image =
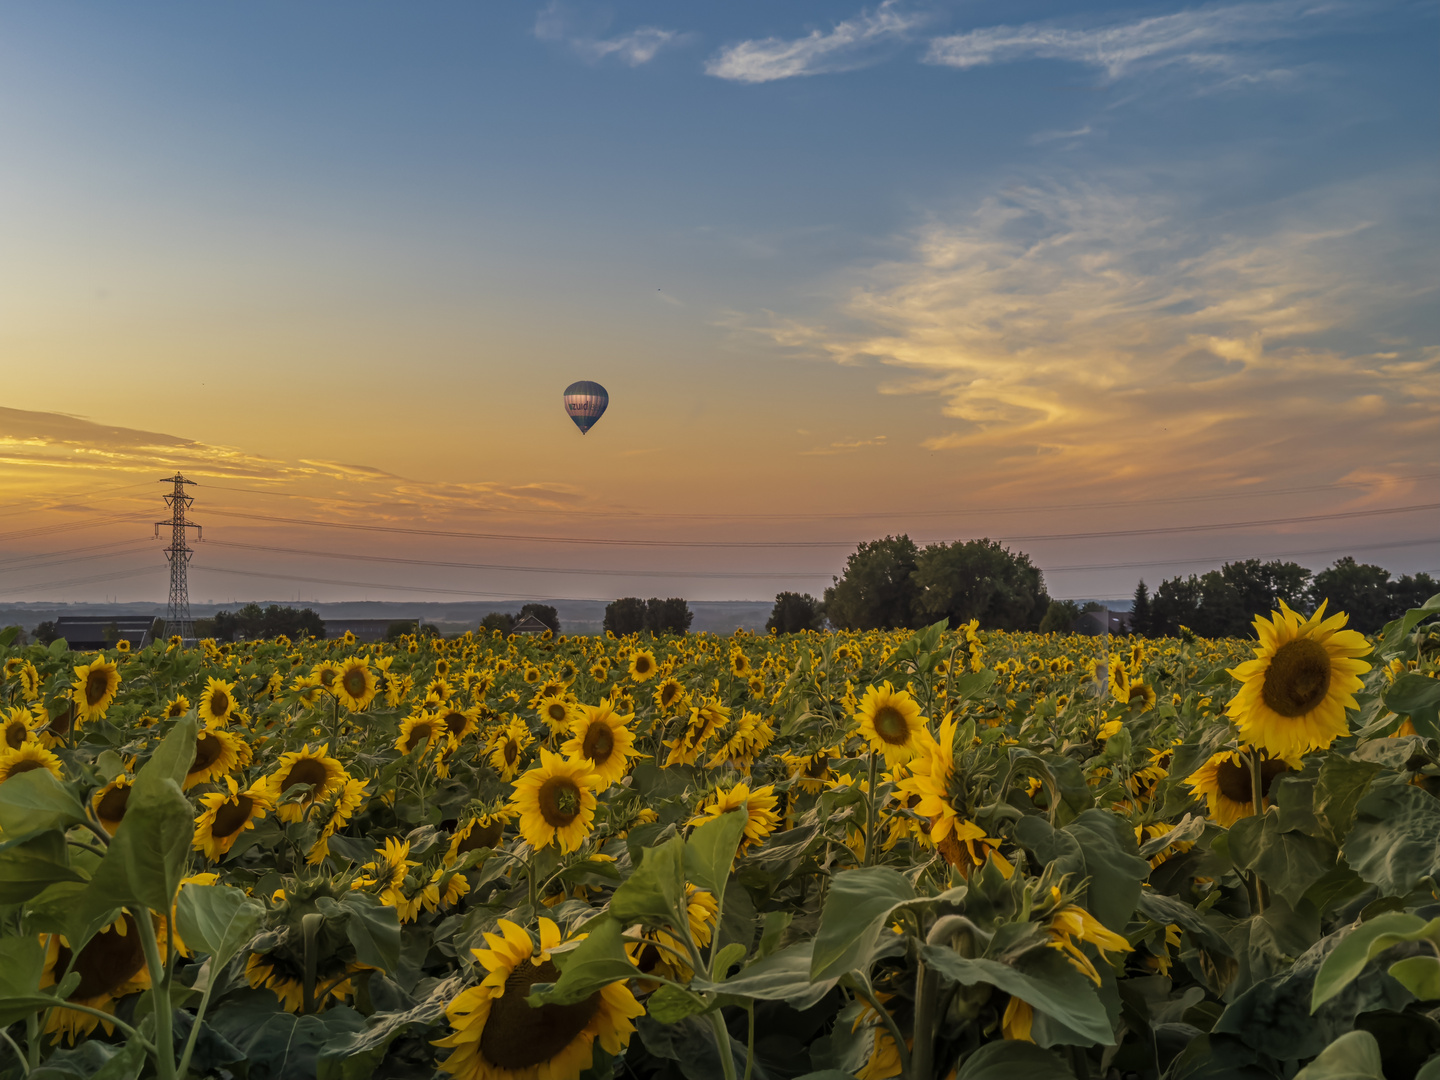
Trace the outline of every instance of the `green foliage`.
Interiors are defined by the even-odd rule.
[[[786,591],[777,594],[772,612],[765,625],[766,630],[778,633],[795,633],[808,630],[817,631],[823,629],[825,620],[824,607],[822,602],[809,595]]]

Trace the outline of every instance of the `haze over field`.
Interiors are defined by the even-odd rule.
[[[164,599],[165,565],[151,534],[165,474],[197,479],[195,515],[205,529],[191,576],[191,597],[461,600],[677,595],[718,601],[824,589],[856,541],[905,530],[920,541],[991,535],[1031,553],[1055,597],[1127,597],[1135,584],[1248,556],[1286,557],[1318,568],[1347,553],[1400,572],[1440,571],[1440,341],[1437,337],[1433,7],[1402,3],[903,4],[461,4],[13,5],[0,11],[1,234],[0,599]],[[585,437],[563,415],[560,392],[577,378],[605,384],[610,410]]]

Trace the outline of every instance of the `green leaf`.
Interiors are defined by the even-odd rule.
[[[1250,816],[1237,821],[1230,831],[1230,853],[1237,866],[1256,872],[1264,883],[1284,897],[1292,907],[1297,905],[1310,887],[1336,867],[1337,848],[1327,841],[1298,832],[1281,832],[1279,813],[1272,812],[1259,816]]]
[[[1314,793],[1313,804],[1314,813],[1327,829],[1332,840],[1339,842],[1348,834],[1354,821],[1356,805],[1365,794],[1374,778],[1383,770],[1380,765],[1330,751],[1322,762]]]
[[[45,949],[36,936],[12,936],[0,938],[0,998],[37,992],[45,963]]]
[[[1440,957],[1421,955],[1399,960],[1388,969],[1388,974],[1403,985],[1421,1001],[1430,1001],[1440,999]]]
[[[707,890],[717,899],[722,897],[748,817],[745,810],[741,809],[719,815],[695,829],[685,842],[683,856],[684,871],[689,882],[699,888]]]
[[[437,1023],[444,1016],[447,1005],[464,989],[464,980],[457,976],[436,983],[426,997],[411,1009],[377,1014],[369,1018],[369,1024],[364,1030],[343,1032],[332,1036],[324,1045],[319,1054],[316,1080],[368,1080],[385,1058],[392,1042],[398,1037],[411,1031],[423,1033]]]
[[[368,893],[351,891],[342,898],[339,905],[346,911],[346,934],[360,962],[380,969],[388,974],[395,972],[400,962],[401,935],[398,914],[394,908],[382,904],[378,898]]]
[[[91,885],[77,882],[59,882],[49,887],[28,904],[28,917],[32,928],[37,931],[63,934],[71,944],[72,950],[82,948],[99,929],[113,921],[119,910],[120,902],[112,899],[107,903],[102,903],[103,898],[96,895]]]
[[[976,698],[991,686],[996,678],[996,672],[987,668],[977,672],[968,673],[956,679],[953,685],[954,698],[960,700],[967,700]]]
[[[1161,836],[1153,838],[1140,847],[1138,851],[1139,857],[1147,861],[1173,844],[1196,841],[1204,834],[1205,818],[1188,813],[1177,825]]]
[[[1408,673],[1399,677],[1386,691],[1383,698],[1384,705],[1395,713],[1409,716],[1420,734],[1429,738],[1440,738],[1440,680],[1413,673]]]
[[[698,995],[674,986],[662,985],[651,995],[646,1004],[647,1014],[657,1022],[668,1025],[677,1023],[688,1017],[705,1012],[711,1005]]]
[[[913,888],[903,875],[890,867],[871,867],[844,871],[833,878],[825,902],[814,943],[810,975],[813,980],[840,976],[861,965],[871,953],[891,911],[898,905],[915,898]]]
[[[1140,895],[1141,885],[1150,872],[1148,861],[1139,857],[1133,830],[1124,819],[1109,810],[1091,809],[1083,812],[1062,830],[1075,838],[1081,853],[1085,873],[1090,879],[1086,889],[1085,904],[1088,910],[1108,928],[1122,932],[1129,921]]]
[[[177,929],[188,946],[211,956],[211,972],[218,972],[253,938],[265,913],[265,906],[239,889],[227,886],[190,884],[182,887],[176,905]]]
[[[548,988],[538,987],[530,997],[531,1005],[550,1003],[566,1005],[581,1001],[600,988],[621,980],[637,977],[641,974],[626,954],[623,937],[624,928],[620,921],[609,915],[603,915],[586,924],[587,937],[571,951],[554,956],[560,971],[560,979]]]
[[[715,975],[717,981],[724,981],[731,966],[744,958],[748,950],[745,944],[738,942],[731,942],[720,949],[711,962],[711,968]]]
[[[0,833],[15,837],[56,829],[62,830],[87,821],[85,811],[72,786],[61,782],[48,769],[31,769],[0,783]]]
[[[662,845],[642,850],[640,867],[612,894],[609,912],[626,924],[640,923],[646,926],[679,928],[685,917],[683,865],[685,842],[677,835]]]
[[[698,978],[691,983],[695,989],[710,992],[718,991],[730,996],[756,1000],[785,1001],[794,1009],[804,1010],[818,1003],[836,985],[839,975],[812,981],[811,976],[813,942],[805,942],[772,954],[750,965],[732,978],[721,983],[710,983]]]
[[[1409,785],[1392,785],[1371,790],[1357,804],[1355,822],[1342,848],[1346,861],[1365,881],[1378,887],[1383,896],[1406,896],[1426,877],[1440,879],[1440,801],[1420,788]]]
[[[1379,1044],[1373,1035],[1366,1031],[1356,1030],[1342,1035],[1328,1046],[1307,1066],[1295,1075],[1294,1080],[1385,1080]]]
[[[1040,950],[1051,953],[1060,962],[1038,978],[1002,962],[981,958],[966,958],[951,949],[923,944],[920,951],[924,961],[945,978],[966,986],[984,983],[1017,997],[1063,1024],[1088,1044],[1109,1045],[1114,1042],[1114,1032],[1108,1016],[1092,984],[1082,975],[1051,950]],[[1036,959],[1042,961],[1050,959],[1042,955]]]
[[[1344,936],[1323,961],[1316,976],[1311,999],[1312,1012],[1338,993],[1362,972],[1372,955],[1371,946],[1376,940],[1388,935],[1405,935],[1424,928],[1426,921],[1415,915],[1399,912],[1389,912],[1377,916]]]
[[[8,844],[0,852],[0,904],[20,903],[35,898],[56,882],[84,882],[89,879],[68,865],[65,835],[57,830],[50,830],[19,843]]]
[[[318,1071],[318,1062],[322,1049],[347,1035],[357,1034],[365,1028],[365,1019],[349,1007],[332,1005],[320,1014],[301,1016],[285,1012],[273,994],[266,990],[241,991],[227,999],[224,1008],[216,1011],[211,1022],[216,1031],[245,1056],[247,1080],[314,1080]]]
[[[1428,1059],[1416,1074],[1415,1080],[1440,1080],[1440,1053]]]
[[[1028,1080],[1074,1080],[1074,1072],[1051,1052],[1029,1042],[1003,1040],[986,1044],[969,1057],[955,1075],[955,1080],[1015,1080],[1016,1075],[1022,1075]]]

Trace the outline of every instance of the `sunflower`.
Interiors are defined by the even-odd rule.
[[[854,717],[858,721],[859,733],[870,745],[872,750],[883,752],[887,768],[906,763],[922,750],[926,721],[919,704],[907,691],[894,689],[888,681],[880,687],[868,687]]]
[[[683,684],[673,678],[666,678],[657,688],[654,694],[655,703],[663,711],[668,711],[671,706],[683,701],[687,695]]]
[[[1372,649],[1359,632],[1342,629],[1349,618],[1343,613],[1324,619],[1326,600],[1308,620],[1280,601],[1281,611],[1272,614],[1270,622],[1258,616],[1253,623],[1260,641],[1253,658],[1228,672],[1242,683],[1226,710],[1244,737],[1278,758],[1290,758],[1315,749],[1325,749],[1338,737],[1349,733],[1345,710],[1358,708],[1354,695],[1370,665],[1356,658],[1369,654]]]
[[[275,994],[285,1012],[299,1013],[304,1005],[304,969],[302,964],[278,952],[264,953],[252,952],[246,962],[245,974],[250,986],[255,989],[266,988]],[[315,980],[317,1010],[322,1008],[332,999],[340,1003],[354,992],[348,975],[360,969],[356,966],[331,957],[321,959]]]
[[[1032,1042],[1033,1008],[1020,998],[1012,996],[1006,1006],[1002,1019],[1002,1038],[1009,1040]]]
[[[410,859],[410,842],[391,837],[385,839],[383,848],[375,850],[378,858],[361,866],[363,877],[356,881],[357,887],[379,887],[379,897],[382,904],[396,908],[402,921],[410,921],[414,916],[409,899],[404,894],[403,887],[408,871],[420,863],[416,860]]]
[[[1131,701],[1130,686],[1130,677],[1124,665],[1117,660],[1113,660],[1109,663],[1107,679],[1108,689],[1112,697],[1117,701],[1127,705]]]
[[[68,970],[80,973],[80,982],[65,1000],[112,1015],[120,998],[151,988],[151,983],[138,925],[132,915],[126,911],[113,923],[94,935],[77,954],[72,954],[67,940],[59,934],[47,934],[45,963],[40,982],[40,989],[52,987],[63,979]],[[100,1024],[108,1035],[113,1033],[113,1024],[92,1014],[57,1008],[50,1012],[45,1027],[54,1044],[64,1040],[72,1042],[89,1035]],[[165,920],[153,916],[162,962],[166,954]]]
[[[39,695],[41,682],[38,670],[31,661],[27,660],[20,666],[18,674],[22,696],[28,701],[35,701]]]
[[[245,747],[243,740],[223,729],[204,729],[197,738],[195,756],[182,785],[186,789],[216,780],[240,765]]]
[[[717,731],[729,723],[731,714],[731,707],[721,705],[713,699],[691,709],[691,715],[684,731],[675,739],[664,743],[671,751],[664,764],[666,768],[676,765],[693,765]]]
[[[184,715],[192,707],[189,699],[183,695],[177,695],[174,699],[166,703],[163,714],[164,719],[174,719]]]
[[[826,781],[834,775],[830,769],[831,755],[835,750],[830,747],[824,747],[808,755],[796,755],[782,752],[779,756],[789,769],[789,776],[801,790],[814,795],[823,789]]]
[[[333,688],[341,702],[351,711],[363,711],[369,706],[378,692],[378,683],[375,674],[371,671],[369,657],[351,657],[344,661],[334,684]]]
[[[513,716],[509,724],[501,727],[492,735],[488,760],[504,780],[511,780],[517,775],[522,761],[522,755],[533,739],[528,727],[520,716]]]
[[[541,698],[536,710],[553,735],[558,735],[567,730],[581,717],[582,713],[575,703],[560,696]]]
[[[217,861],[227,854],[242,832],[253,829],[255,825],[273,806],[260,785],[254,785],[242,793],[233,777],[225,776],[228,792],[215,792],[200,796],[199,802],[205,809],[196,820],[192,847],[213,861]]]
[[[64,779],[62,762],[59,758],[39,742],[34,740],[27,740],[15,749],[6,749],[0,753],[0,783],[16,775],[37,769],[48,769],[59,781]]]
[[[93,794],[91,801],[91,806],[97,820],[109,835],[114,836],[126,812],[133,782],[133,777],[123,774],[116,777]]]
[[[636,967],[647,975],[666,978],[681,982],[689,982],[693,976],[693,969],[674,954],[687,955],[687,946],[666,929],[646,929],[642,936],[645,940],[625,945],[627,954]],[[714,894],[686,882],[686,916],[691,941],[699,950],[708,947],[712,939],[718,907]],[[640,992],[649,992],[660,985],[652,979],[636,981]]]
[[[439,710],[438,718],[451,746],[456,746],[466,737],[478,729],[480,710],[478,706],[462,709],[456,705],[450,704]]]
[[[605,698],[596,706],[579,706],[580,715],[572,722],[571,738],[560,747],[560,752],[568,757],[588,759],[603,782],[600,790],[606,789],[623,778],[627,771],[630,759],[636,755],[633,734],[627,724],[634,715],[622,716],[617,714],[610,699]]]
[[[39,725],[38,720],[28,709],[16,706],[9,709],[6,719],[0,726],[0,755],[7,750],[17,750],[24,742],[36,739],[36,732]]]
[[[474,816],[457,828],[453,835],[445,857],[446,863],[452,863],[470,851],[486,848],[498,848],[502,843],[506,826],[514,817],[513,812],[504,809]]]
[[[1093,944],[1104,961],[1108,951],[1131,952],[1133,948],[1125,937],[1109,930],[1085,909],[1073,904],[1067,904],[1051,913],[1046,930],[1051,939],[1050,946],[1062,952],[1071,965],[1091,979],[1098,986],[1102,980],[1091,961],[1079,947],[1077,941]],[[1052,893],[1058,894],[1058,889],[1052,887]]]
[[[216,728],[226,727],[235,713],[234,683],[221,681],[214,678],[208,678],[205,689],[200,696],[198,715],[205,722],[207,727]]]
[[[635,683],[643,683],[653,677],[658,670],[654,654],[648,650],[638,650],[631,659],[628,670],[629,676]]]
[[[423,711],[412,714],[401,723],[397,739],[394,744],[395,748],[405,754],[412,753],[418,746],[428,750],[435,741],[445,735],[446,727],[437,713]]]
[[[779,801],[771,784],[757,788],[752,792],[747,784],[740,783],[729,789],[717,788],[713,797],[688,824],[699,825],[727,813],[744,809],[747,819],[739,850],[743,852],[752,845],[760,843],[776,829],[780,822],[780,815],[775,811]]]
[[[566,759],[541,748],[541,765],[527,772],[516,781],[509,808],[519,815],[519,832],[536,851],[554,842],[565,854],[577,850],[592,828],[597,802],[595,792],[603,782],[586,759]]]
[[[1183,782],[1197,794],[1205,797],[1209,816],[1218,823],[1228,828],[1241,818],[1255,814],[1251,768],[1252,754],[1243,750],[1217,752]],[[1275,779],[1299,765],[1266,755],[1260,765],[1261,794],[1264,805],[1269,805],[1268,793]]]
[[[1155,707],[1157,698],[1154,688],[1143,680],[1137,679],[1130,682],[1128,690],[1127,703],[1132,706],[1139,705],[1142,711],[1149,711]]]
[[[98,657],[89,664],[75,667],[71,696],[77,707],[77,724],[82,724],[90,720],[102,718],[115,698],[120,682],[120,677],[115,663]]]
[[[349,778],[340,762],[328,754],[322,745],[312,752],[307,743],[301,750],[288,752],[281,756],[274,771],[263,780],[266,799],[277,806],[277,815],[282,822],[291,823],[300,821],[311,806],[335,794]],[[293,787],[304,786],[309,789],[297,800],[282,802],[284,795]]]
[[[327,804],[314,814],[314,822],[319,828],[319,834],[316,841],[307,854],[307,865],[319,865],[329,854],[329,841],[350,819],[360,807],[368,788],[368,781],[351,778],[347,778]]]
[[[335,693],[334,683],[342,671],[341,666],[330,660],[324,660],[312,667],[311,675],[325,691]]]
[[[578,1003],[531,1008],[525,999],[535,984],[558,981],[559,973],[549,953],[563,941],[557,925],[547,918],[539,919],[539,949],[522,927],[504,918],[497,922],[498,933],[485,933],[488,949],[472,949],[475,959],[488,973],[482,983],[461,992],[447,1007],[446,1014],[454,1033],[435,1043],[452,1051],[439,1067],[460,1080],[575,1080],[594,1064],[594,1044],[598,1041],[607,1055],[620,1055],[636,1029],[631,1021],[645,1013],[622,979],[606,985]]]

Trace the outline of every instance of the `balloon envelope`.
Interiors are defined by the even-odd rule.
[[[608,405],[608,394],[604,387],[593,381],[583,380],[572,383],[564,392],[564,404],[567,413],[583,435],[602,417]]]

